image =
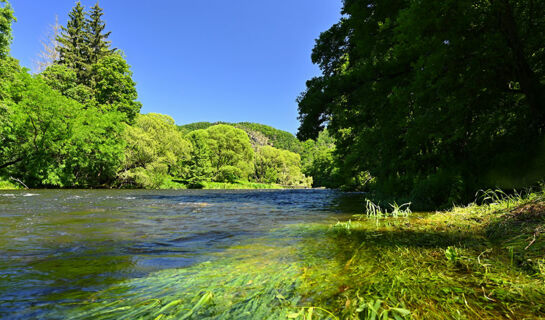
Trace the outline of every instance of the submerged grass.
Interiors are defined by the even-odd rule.
[[[273,231],[267,236],[227,249],[208,262],[184,269],[163,271],[141,279],[135,279],[98,293],[84,302],[78,302],[67,314],[65,309],[61,315],[76,319],[452,319],[537,319],[545,317],[545,196],[544,192],[515,196],[489,191],[481,200],[482,204],[455,208],[449,211],[424,214],[398,214],[397,218],[389,217],[363,219],[329,224],[294,225]]]

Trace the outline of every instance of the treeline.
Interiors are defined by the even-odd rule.
[[[202,187],[204,182],[211,181],[234,183],[254,182],[295,186],[311,186],[312,178],[303,175],[300,154],[268,145],[252,144],[248,133],[242,129],[227,125],[215,125],[197,130],[180,130],[169,116],[157,114],[139,114],[141,105],[137,100],[137,93],[130,68],[120,50],[112,48],[104,21],[102,9],[96,4],[89,12],[78,2],[70,13],[67,24],[54,39],[52,50],[47,50],[40,74],[31,75],[8,53],[12,39],[11,26],[15,19],[13,11],[7,0],[0,0],[0,181],[17,180],[31,187],[143,187],[150,188],[173,187]]]
[[[322,75],[308,81],[306,90],[298,99],[301,124],[298,135],[301,140],[315,139],[325,127],[335,139],[334,163],[328,169],[339,186],[373,192],[378,199],[404,199],[426,208],[472,201],[478,189],[491,187],[524,188],[543,178],[543,131],[545,122],[545,2],[520,0],[477,1],[469,0],[378,1],[360,0],[345,0],[340,21],[321,34],[312,53],[312,61],[321,67]]]
[[[202,187],[204,182],[209,181],[231,183],[252,182],[290,186],[311,187],[313,178],[304,176],[301,170],[301,159],[299,154],[266,145],[252,145],[249,136],[245,131],[230,125],[218,124],[199,129],[187,131],[180,130],[169,116],[152,113],[138,116],[134,125],[129,127],[124,133],[124,139],[127,143],[126,156],[119,176],[123,184],[155,188],[166,186],[174,181],[195,188]]]
[[[312,186],[319,187],[337,188],[342,187],[339,183],[338,171],[335,165],[333,153],[335,149],[334,139],[329,134],[327,130],[322,131],[316,139],[308,139],[305,141],[301,141],[291,133],[262,124],[246,122],[235,123],[219,122],[197,122],[184,125],[178,127],[183,134],[187,134],[193,131],[201,129],[205,129],[219,124],[231,126],[245,131],[249,137],[252,147],[256,150],[267,146],[290,151],[299,155],[301,160],[301,170],[304,175],[313,179]]]

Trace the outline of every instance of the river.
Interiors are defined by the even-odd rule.
[[[287,269],[286,280],[291,265],[297,274],[308,258],[302,246],[319,241],[323,232],[309,232],[305,225],[330,225],[362,210],[362,195],[327,190],[233,191],[195,190],[169,191],[131,190],[26,190],[26,191],[0,191],[0,318],[18,319],[39,318],[51,319],[74,318],[118,318],[122,315],[147,318],[159,313],[141,310],[130,315],[128,306],[157,300],[157,312],[169,313],[164,307],[169,301],[185,299],[194,306],[205,290],[218,296],[218,290],[227,290],[226,283],[233,283],[252,273],[254,280],[263,276],[264,281],[271,277],[270,261],[274,261],[274,270]],[[252,300],[236,300],[243,290],[232,284],[229,300],[232,305],[219,311],[217,306],[206,314],[210,317],[230,313],[236,304],[240,310]],[[196,310],[180,307],[188,317],[204,318],[204,312],[199,317]],[[169,284],[178,283],[177,287],[158,287],[159,279],[166,279]],[[264,290],[263,286],[251,290]],[[242,264],[249,270],[242,271]]]

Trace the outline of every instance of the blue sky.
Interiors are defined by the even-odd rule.
[[[100,4],[105,10],[105,19],[114,46],[124,51],[133,71],[144,113],[155,112],[171,115],[179,125],[199,121],[226,121],[230,122],[249,121],[262,123],[295,133],[298,127],[296,98],[305,88],[305,81],[319,74],[319,69],[311,63],[310,56],[316,37],[340,19],[341,0],[207,0],[158,0],[154,1],[128,0],[101,0]],[[67,16],[76,1],[70,0],[10,0],[18,20],[14,27],[13,56],[21,61],[22,65],[31,68],[41,48],[40,43],[58,14],[61,25],[65,24]],[[96,2],[84,0],[82,4],[89,8]]]

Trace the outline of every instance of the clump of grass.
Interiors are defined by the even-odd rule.
[[[395,202],[389,206],[393,209],[390,211],[383,209],[380,205],[376,204],[367,198],[365,201],[366,202],[365,215],[354,215],[360,220],[365,217],[378,219],[382,218],[391,217],[395,218],[402,217],[409,217],[412,212],[410,208],[411,203],[406,203],[399,205]]]
[[[391,216],[395,218],[398,217],[408,217],[412,212],[410,208],[411,203],[404,203],[406,204],[398,205],[395,201],[394,204],[389,204],[392,208]]]

